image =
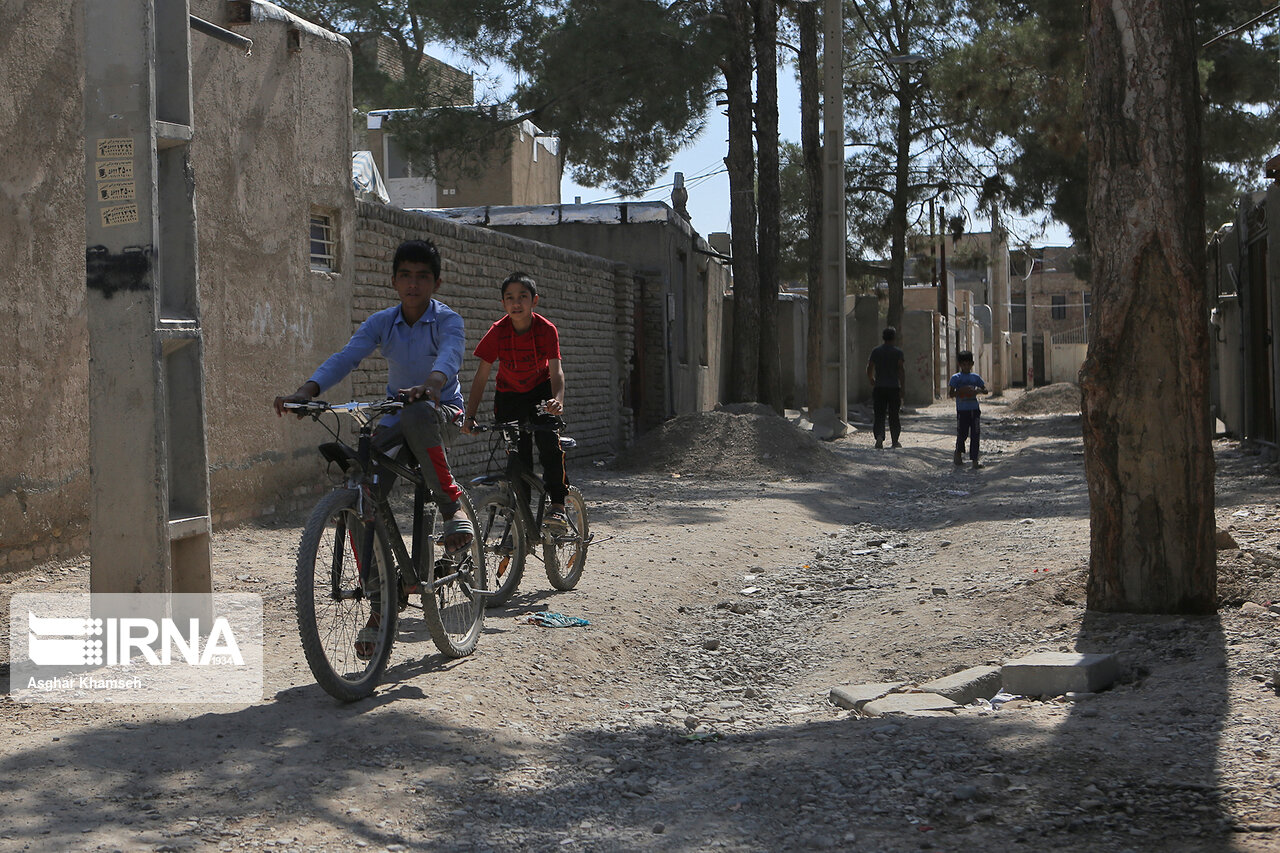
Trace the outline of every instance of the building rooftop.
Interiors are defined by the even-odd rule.
[[[692,226],[664,202],[621,202],[617,203],[488,206],[430,209],[419,209],[418,212],[430,214],[466,224],[486,226],[540,226],[570,224],[589,224],[612,225],[655,223],[678,227],[693,239],[702,239]]]

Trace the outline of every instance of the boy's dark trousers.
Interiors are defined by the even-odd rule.
[[[900,434],[900,424],[901,388],[875,387],[873,391],[873,410],[874,414],[873,433],[876,441],[883,442],[885,435],[885,423],[887,414],[891,441],[897,444]]]
[[[559,444],[559,433],[549,430],[535,430],[532,437],[526,432],[519,434],[518,447],[519,456],[533,469],[532,446],[536,441],[544,472],[544,482],[551,504],[563,504],[569,486],[564,466],[565,455]],[[537,405],[553,397],[551,383],[547,380],[528,392],[496,391],[494,400],[496,421],[500,423],[515,421],[543,424],[555,424],[555,417],[538,412]]]
[[[966,437],[968,437],[970,444],[970,458],[977,461],[979,454],[980,419],[980,409],[957,411],[957,436],[956,453],[963,455]]]

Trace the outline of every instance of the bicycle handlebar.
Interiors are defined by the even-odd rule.
[[[404,408],[408,401],[401,394],[395,397],[376,401],[353,401],[345,403],[331,404],[322,400],[312,400],[304,402],[283,402],[283,409],[316,418],[326,412],[345,413],[361,424],[367,424],[385,415],[397,412]],[[419,399],[429,405],[436,405],[431,401],[424,397]]]
[[[523,431],[547,431],[558,432],[565,426],[562,421],[555,424],[548,424],[528,422],[511,421],[502,423],[482,424],[477,423],[473,428],[472,432],[482,432],[501,431],[509,429],[515,429]]]

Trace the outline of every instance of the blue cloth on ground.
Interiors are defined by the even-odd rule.
[[[586,626],[590,624],[588,620],[582,617],[570,616],[556,612],[542,611],[531,614],[529,618],[531,623],[547,627],[569,627]]]

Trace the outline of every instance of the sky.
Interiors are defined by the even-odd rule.
[[[729,198],[728,179],[723,160],[727,150],[727,120],[722,107],[715,107],[709,115],[707,125],[692,146],[677,154],[669,170],[641,200],[669,202],[675,172],[682,172],[689,195],[687,206],[693,227],[705,237],[709,233],[729,230]],[[780,137],[785,141],[800,142],[800,111],[798,87],[790,68],[779,69],[779,105]],[[1015,245],[1029,240],[1035,246],[1072,244],[1066,226],[1053,222],[1042,236],[1036,236],[1038,225],[1028,219],[1014,217],[1007,223]],[[567,168],[560,195],[563,203],[571,203],[579,196],[584,203],[620,200],[611,190],[578,186],[573,182]],[[970,232],[989,231],[989,220],[970,210]]]
[[[723,160],[727,150],[727,120],[722,107],[713,107],[708,115],[706,127],[691,145],[677,154],[668,170],[647,193],[640,197],[621,198],[607,188],[584,187],[574,183],[567,167],[561,189],[561,203],[572,203],[579,197],[583,203],[615,201],[663,201],[669,203],[675,172],[682,172],[689,195],[687,206],[693,227],[704,237],[710,233],[729,230],[729,194],[727,173]],[[792,68],[783,65],[778,71],[780,137],[783,141],[800,142],[798,83]],[[1005,216],[1014,246],[1029,242],[1034,246],[1071,245],[1070,236],[1065,226],[1053,222],[1042,236],[1033,220]],[[484,71],[477,69],[465,58],[437,45],[440,51],[430,50],[433,55],[458,67],[471,70],[477,75],[477,90],[489,85],[500,93],[511,88],[505,70],[494,66]],[[970,210],[969,232],[989,231],[989,221]]]
[[[705,237],[709,233],[729,230],[729,199],[728,178],[723,161],[727,148],[727,119],[719,106],[710,114],[707,125],[694,144],[677,155],[670,169],[642,200],[669,202],[675,172],[682,172],[689,195],[687,206],[694,228]],[[793,78],[785,68],[779,72],[779,98],[780,136],[784,141],[799,142],[799,94]],[[1053,222],[1042,236],[1036,236],[1038,225],[1028,219],[1014,217],[1007,223],[1015,244],[1028,240],[1034,245],[1071,245],[1071,240],[1066,227]],[[580,196],[584,203],[620,200],[609,189],[581,187],[574,183],[566,170],[561,193],[561,202],[570,203]],[[970,232],[989,231],[989,220],[970,210]]]

